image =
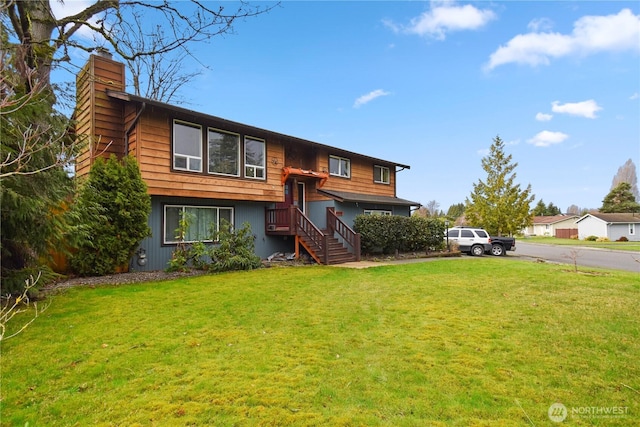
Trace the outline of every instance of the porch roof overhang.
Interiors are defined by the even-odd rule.
[[[377,204],[400,206],[421,206],[421,204],[419,203],[396,197],[365,194],[347,192],[331,190],[318,190],[318,193],[329,197],[340,202],[351,202]]]
[[[315,178],[320,180],[318,187],[319,188],[323,186],[327,180],[329,176],[329,174],[325,172],[319,172],[298,168],[288,167],[284,167],[282,171],[282,184],[284,184],[289,176],[298,176]]]

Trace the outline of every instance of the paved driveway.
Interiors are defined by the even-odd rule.
[[[625,251],[602,249],[590,248],[578,246],[565,246],[525,243],[520,240],[516,240],[516,252],[508,252],[508,256],[523,258],[540,259],[553,262],[564,263],[573,265],[575,260],[579,266],[626,270],[640,273],[640,252]]]

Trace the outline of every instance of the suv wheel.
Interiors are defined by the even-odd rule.
[[[474,245],[471,249],[470,253],[474,256],[481,256],[484,254],[484,250],[483,246],[479,245]]]
[[[505,255],[505,252],[503,246],[499,244],[493,244],[491,250],[491,254],[495,256],[501,256]]]

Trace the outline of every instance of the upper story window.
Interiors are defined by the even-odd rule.
[[[380,166],[376,165],[375,167],[374,165],[374,182],[377,183],[389,184],[390,182],[390,169],[387,167]]]
[[[350,177],[350,159],[340,157],[336,156],[329,156],[329,169],[330,175],[338,176],[348,178]]]
[[[220,174],[234,176],[240,176],[240,136],[237,134],[210,128],[208,132],[209,166],[208,172],[214,174]]]
[[[245,137],[245,177],[250,178],[265,179],[265,142],[266,141],[250,137]]]
[[[197,172],[202,172],[202,130],[201,126],[175,120],[173,128],[173,169]]]

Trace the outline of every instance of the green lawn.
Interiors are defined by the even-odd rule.
[[[640,242],[617,242],[613,241],[607,242],[600,242],[571,239],[564,239],[552,237],[542,237],[539,236],[535,237],[530,237],[520,238],[516,240],[516,247],[518,241],[530,243],[540,243],[556,245],[571,246],[580,246],[598,248],[631,251],[636,251],[640,252]]]
[[[1,421],[6,426],[156,426],[191,425],[462,426],[634,425],[640,418],[640,275],[602,270],[573,273],[564,267],[492,257],[455,259],[357,270],[324,266],[279,268],[187,278],[167,282],[71,289],[55,296],[49,309],[21,334],[2,345]],[[554,402],[562,402],[570,412],[564,424],[551,423],[547,411]],[[616,417],[584,414],[590,408],[624,408]]]

